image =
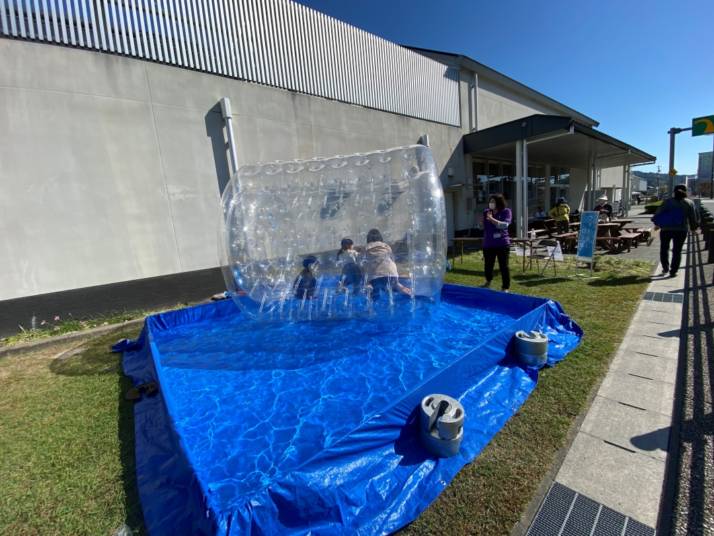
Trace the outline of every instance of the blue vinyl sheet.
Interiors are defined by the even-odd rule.
[[[549,335],[548,365],[555,365],[579,344],[583,332],[554,301],[445,284],[437,311],[416,312],[412,321],[367,322],[283,326],[247,325],[230,299],[148,317],[138,341],[125,341],[115,349],[124,352],[124,371],[138,384],[158,380],[161,393],[135,403],[137,480],[146,524],[152,534],[388,534],[413,521],[441,492],[464,465],[474,459],[530,395],[538,379],[537,370],[520,367],[511,356],[513,332],[538,328]],[[432,457],[419,445],[416,409],[424,395],[438,392],[458,398],[465,408],[464,438],[458,456],[442,460]],[[297,343],[286,335],[294,331]]]

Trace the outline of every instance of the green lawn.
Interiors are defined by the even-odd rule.
[[[132,407],[122,396],[130,382],[121,375],[118,356],[107,352],[108,345],[119,338],[136,336],[138,329],[126,329],[85,342],[70,342],[0,359],[0,481],[3,487],[0,497],[0,534],[109,534],[126,521],[134,529],[142,530],[134,473]],[[507,534],[520,516],[551,463],[557,450],[562,447],[569,427],[582,408],[593,385],[601,378],[647,283],[651,265],[644,263],[628,263],[604,256],[594,279],[572,278],[572,267],[555,278],[542,278],[533,272],[522,274],[514,270],[513,291],[557,299],[586,332],[582,345],[559,366],[543,371],[537,389],[516,416],[502,430],[474,463],[465,467],[437,501],[404,532],[419,534]],[[447,276],[450,282],[471,285],[483,283],[481,256],[472,255]]]
[[[123,401],[122,394],[132,383],[120,373],[119,356],[108,352],[108,345],[122,337],[134,337],[139,333],[137,328],[104,336],[78,348],[80,353],[72,355],[79,342],[65,343],[26,354],[0,358],[0,480],[0,534],[15,535],[45,534],[68,535],[108,535],[126,521],[133,527],[141,527],[141,513],[135,485],[133,420],[131,403]],[[55,358],[65,352],[64,357]]]

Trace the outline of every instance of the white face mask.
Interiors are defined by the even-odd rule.
[[[488,206],[489,206],[489,209],[494,210],[496,209],[496,203],[494,202],[490,202]]]

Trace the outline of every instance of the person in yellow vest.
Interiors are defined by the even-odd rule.
[[[569,229],[569,223],[570,207],[566,202],[565,198],[561,197],[557,201],[556,205],[550,209],[549,213],[550,217],[554,219],[559,233],[567,233]]]

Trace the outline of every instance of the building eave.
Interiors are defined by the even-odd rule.
[[[417,47],[401,45],[414,51],[425,55],[429,55],[432,59],[436,59],[432,54],[440,55],[449,57],[453,59],[453,66],[458,67],[463,67],[471,70],[482,76],[518,93],[522,94],[535,101],[551,107],[561,112],[565,115],[569,116],[586,125],[593,127],[600,126],[598,121],[548,96],[469,57],[459,54]]]

